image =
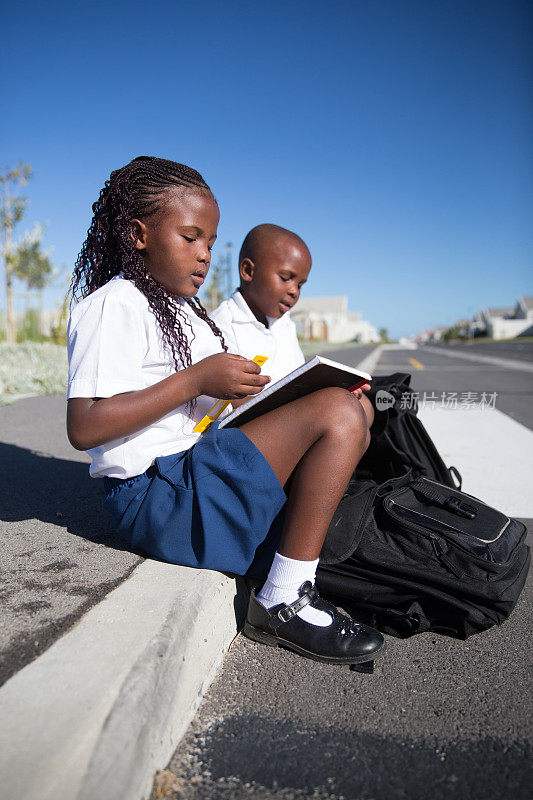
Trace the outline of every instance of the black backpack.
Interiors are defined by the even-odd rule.
[[[370,446],[357,467],[356,474],[359,478],[373,479],[379,484],[389,479],[401,476],[410,471],[417,475],[422,475],[453,487],[461,488],[461,477],[455,467],[447,467],[417,414],[417,395],[410,387],[411,375],[407,373],[395,373],[390,375],[372,378],[372,388],[367,394],[375,409],[375,419],[371,430],[372,436]]]
[[[371,479],[352,479],[330,525],[320,558],[317,579],[318,588],[332,599],[357,612],[356,616],[389,634],[404,637],[428,630],[462,639],[504,621],[512,611],[526,580],[530,559],[529,548],[525,545],[526,529],[523,524],[486,505],[482,501],[444,484],[409,473],[381,484]]]

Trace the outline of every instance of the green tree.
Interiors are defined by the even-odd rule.
[[[43,290],[56,274],[48,256],[42,249],[42,227],[36,224],[32,233],[26,233],[23,239],[16,247],[11,255],[12,272],[18,279],[24,283],[29,291],[36,290],[39,300],[39,312],[33,311],[32,315],[27,312],[23,323],[23,327],[25,334],[25,339],[42,340],[43,304]],[[29,326],[28,320],[31,316],[31,325]],[[38,336],[36,337],[34,329],[36,327]]]
[[[11,343],[15,342],[16,336],[13,303],[13,282],[14,272],[12,235],[15,227],[22,219],[28,201],[27,197],[21,194],[22,187],[26,185],[31,175],[31,167],[20,161],[14,169],[6,168],[0,175],[0,232],[2,239],[2,247],[4,262],[6,302],[6,340]]]
[[[448,342],[459,338],[459,330],[457,326],[452,326],[446,330],[441,338],[445,341]]]
[[[381,342],[385,342],[384,343],[388,342],[388,332],[387,328],[383,327],[379,329],[379,334]]]
[[[41,322],[39,313],[33,307],[26,310],[22,319],[22,323],[19,327],[17,333],[17,342],[31,341],[44,342],[46,338],[41,331]]]
[[[27,285],[28,290],[42,291],[54,275],[53,267],[47,254],[43,252],[41,239],[42,231],[41,226],[36,226],[32,234],[26,234],[24,238],[15,249],[12,255],[11,260],[13,273]]]

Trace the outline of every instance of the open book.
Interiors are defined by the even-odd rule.
[[[339,387],[347,389],[355,389],[370,381],[372,377],[367,373],[318,355],[308,362],[294,370],[285,377],[270,385],[222,419],[218,428],[229,427],[243,424],[259,416],[290,402],[320,389],[330,387]]]

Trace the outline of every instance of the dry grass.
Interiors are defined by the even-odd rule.
[[[12,401],[21,395],[33,395],[66,394],[68,368],[66,347],[48,343],[25,342],[18,344],[0,343],[0,404],[4,404]]]

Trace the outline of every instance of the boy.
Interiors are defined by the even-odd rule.
[[[297,338],[295,325],[290,319],[288,312],[298,300],[301,288],[308,278],[312,263],[309,249],[298,235],[284,228],[271,224],[262,224],[253,228],[244,239],[239,255],[240,287],[210,315],[224,335],[229,351],[251,359],[256,355],[266,355],[268,359],[264,370],[271,378],[272,384],[305,362]]]
[[[230,352],[252,359],[257,355],[264,355],[268,357],[263,373],[269,375],[272,383],[280,379],[305,362],[296,334],[296,329],[287,312],[295,305],[299,298],[301,288],[308,278],[312,263],[311,254],[305,243],[297,234],[274,224],[262,224],[253,228],[245,237],[239,255],[240,287],[210,315],[223,334]],[[370,388],[368,384],[354,392],[361,402],[370,428],[374,419],[374,410],[370,400],[362,393]],[[246,400],[232,402],[234,408]]]

